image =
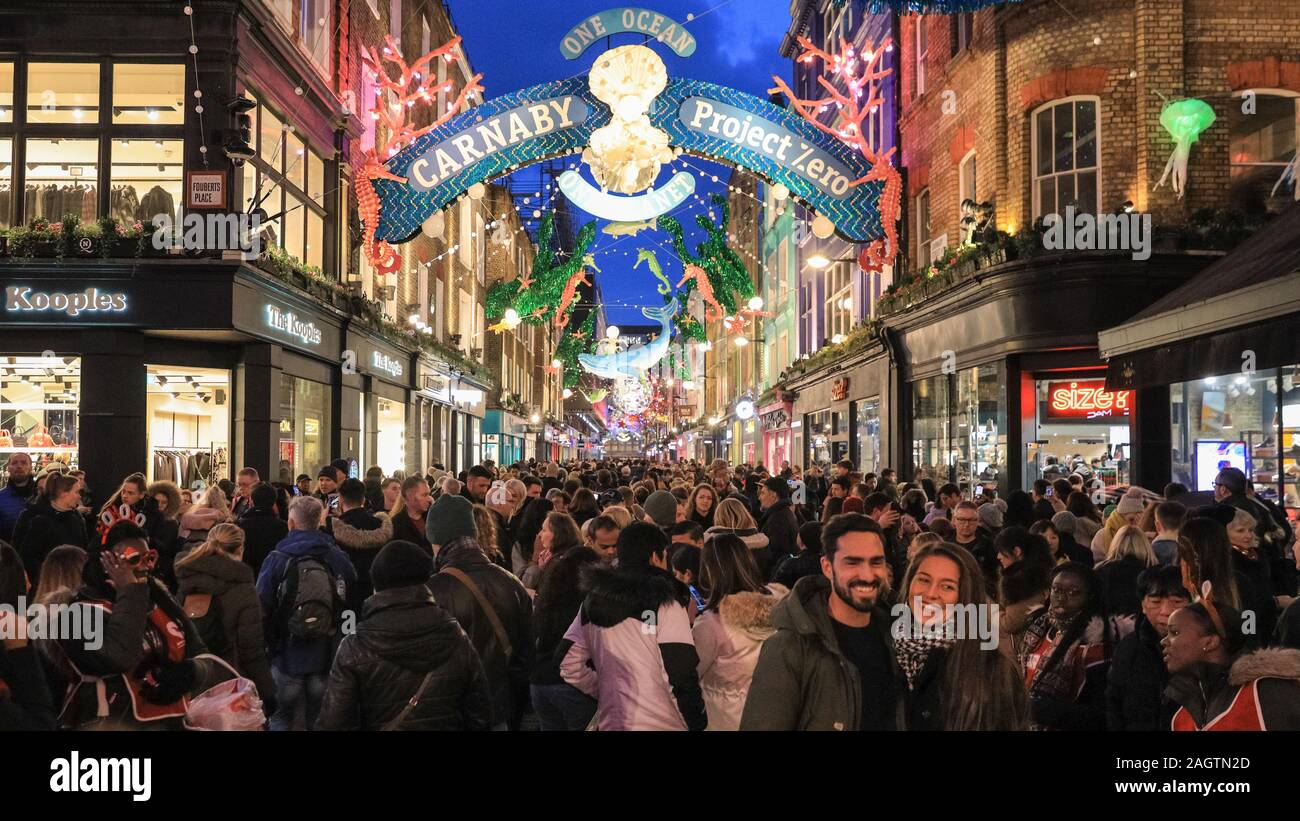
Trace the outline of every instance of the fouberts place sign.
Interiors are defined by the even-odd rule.
[[[304,321],[293,313],[284,311],[277,306],[267,304],[265,308],[266,322],[269,327],[283,334],[294,337],[302,343],[308,345],[319,345],[322,339],[322,330],[312,322]]]
[[[77,292],[51,292],[36,290],[27,286],[7,286],[5,293],[5,311],[12,314],[62,313],[74,318],[86,313],[101,314],[119,314],[125,312],[128,306],[127,294],[107,291],[93,287]]]

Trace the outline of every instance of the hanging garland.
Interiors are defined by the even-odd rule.
[[[707,233],[707,239],[698,245],[694,255],[686,249],[682,226],[678,220],[670,216],[660,217],[660,226],[670,235],[675,250],[685,264],[686,276],[679,285],[682,290],[680,301],[684,306],[694,288],[699,287],[706,304],[732,315],[737,311],[737,294],[745,301],[754,295],[753,282],[739,255],[727,243],[727,228],[729,220],[729,211],[726,199],[715,192],[710,198],[721,213],[717,225],[704,215],[696,215],[696,223]],[[706,308],[706,317],[716,318]],[[701,270],[707,277],[700,276]]]
[[[486,317],[491,320],[504,319],[509,308],[517,312],[519,322],[541,326],[553,317],[556,327],[564,328],[577,302],[577,288],[586,282],[586,269],[594,266],[587,251],[596,237],[596,225],[592,221],[579,229],[575,251],[562,264],[558,261],[553,247],[554,221],[552,213],[547,213],[541,220],[538,233],[538,248],[531,273],[511,280],[498,283],[489,289],[485,302]],[[497,330],[509,329],[510,323],[503,323]]]
[[[950,14],[976,11],[1001,2],[1016,3],[1021,0],[869,0],[867,11],[873,14],[884,12],[930,14]],[[832,0],[832,5],[837,8],[843,7],[849,0]]]

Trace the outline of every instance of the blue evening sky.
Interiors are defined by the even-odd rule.
[[[577,23],[591,15],[618,5],[610,0],[555,0],[543,3],[520,0],[448,0],[473,70],[482,73],[487,99],[539,83],[587,73],[605,45],[598,40],[577,60],[564,60],[558,47],[562,37]],[[699,43],[690,58],[681,58],[660,43],[647,43],[663,58],[670,76],[684,76],[727,85],[766,99],[774,74],[789,79],[793,66],[779,55],[780,42],[789,25],[789,0],[638,0],[625,5],[651,9],[685,25]],[[638,248],[654,248],[662,266],[675,285],[681,271],[664,231],[644,231],[633,237],[613,237],[598,231],[594,247],[599,272],[596,276],[607,305],[652,306],[663,304],[654,287],[658,281],[644,267],[632,270]],[[696,194],[707,202],[710,192],[723,192],[730,167],[685,157],[689,165],[675,163],[663,169],[655,185],[661,185],[678,169],[703,170],[709,177],[697,180]],[[685,225],[687,246],[692,252],[704,233],[694,225],[694,216],[706,210],[693,197],[672,213]],[[647,324],[637,307],[607,309],[611,322],[627,325]],[[642,43],[645,37],[625,33],[612,38],[612,46]],[[516,171],[516,191],[526,191],[527,170]],[[596,218],[578,211],[579,225]],[[531,206],[524,206],[522,216],[531,219]],[[686,14],[693,13],[698,19],[687,23]]]

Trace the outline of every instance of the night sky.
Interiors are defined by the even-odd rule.
[[[593,44],[577,60],[565,60],[558,49],[561,39],[576,24],[590,15],[619,5],[611,0],[566,0],[544,4],[514,0],[448,0],[474,72],[481,72],[488,99],[539,83],[587,73],[604,47],[604,40]],[[687,26],[699,45],[690,58],[681,58],[660,43],[648,42],[664,61],[670,76],[685,76],[726,85],[766,99],[774,75],[791,77],[791,61],[781,58],[777,50],[789,23],[789,0],[652,0],[639,0],[625,5],[651,9]],[[644,231],[633,237],[612,237],[599,231],[593,247],[600,272],[596,275],[607,305],[661,305],[663,299],[655,292],[656,279],[643,267],[631,270],[638,248],[652,247],[674,285],[681,272],[665,231]],[[688,157],[686,167],[679,162],[663,167],[655,185],[662,185],[676,170],[688,169],[718,176],[719,182],[697,178],[696,194],[706,202],[713,191],[724,192],[729,167]],[[704,233],[694,225],[694,216],[706,210],[692,197],[671,214],[684,223],[688,248],[693,249]],[[627,325],[647,323],[636,307],[608,309],[611,322]],[[510,178],[513,189],[525,192],[536,175],[522,169]],[[612,37],[611,47],[645,42],[642,35],[625,34]],[[596,218],[578,211],[579,225]],[[523,206],[523,218],[531,218],[531,206]],[[698,19],[687,23],[686,14],[694,13]]]

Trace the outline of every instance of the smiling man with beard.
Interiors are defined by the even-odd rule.
[[[830,519],[822,533],[822,574],[799,579],[792,591],[773,611],[772,624],[778,630],[762,646],[741,721],[741,730],[896,730],[897,670],[886,601],[889,592],[888,572],[881,526],[862,514],[843,514]]]

